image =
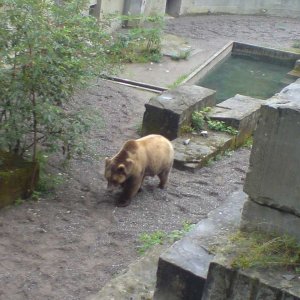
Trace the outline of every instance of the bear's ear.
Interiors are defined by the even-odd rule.
[[[124,164],[119,164],[121,165],[118,165],[117,169],[118,173],[126,174],[126,169]]]
[[[131,173],[132,169],[134,165],[134,161],[133,160],[128,158],[127,160],[126,158],[126,168],[128,173]]]

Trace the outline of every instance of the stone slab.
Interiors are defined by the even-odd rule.
[[[180,137],[176,139],[172,142],[175,150],[174,167],[181,170],[186,170],[193,171],[206,165],[209,160],[217,155],[222,153],[228,149],[234,148],[235,144],[235,136],[232,136],[225,133],[220,132],[208,131],[208,137],[204,137],[199,135],[187,135],[184,137]],[[185,141],[189,139],[189,143],[186,146]]]
[[[300,80],[298,80],[284,89],[276,96],[272,98],[271,101],[261,107],[261,117],[254,135],[254,140],[250,160],[249,170],[247,174],[245,183],[244,190],[252,199],[259,203],[300,216],[300,171],[299,173],[300,162]]]
[[[296,216],[296,215],[280,211],[280,210],[256,203],[250,199],[245,202],[242,213],[241,222],[241,229],[245,231],[250,231],[261,230],[265,232],[273,233],[277,233],[281,235],[286,234],[293,236],[300,241],[300,217]]]
[[[236,141],[237,145],[238,146],[242,145],[245,141],[248,138],[252,135],[256,127],[258,121],[260,117],[260,106],[267,101],[259,99],[241,95],[238,94],[233,97],[226,100],[216,105],[209,114],[209,117],[213,120],[217,120],[225,122],[226,124],[235,128],[239,131]]]
[[[172,140],[176,138],[180,135],[180,130],[183,125],[190,125],[193,111],[201,109],[208,106],[213,106],[216,104],[215,95],[215,91],[203,87],[192,85],[182,85],[177,88],[165,91],[161,95],[151,98],[147,104],[145,104],[146,110],[143,117],[142,132],[143,135],[152,134],[161,134]]]
[[[38,182],[39,176],[39,167],[38,163],[30,162],[24,160],[16,155],[5,152],[0,151],[0,208],[13,204],[17,199],[26,199],[31,195],[35,188]]]
[[[232,194],[224,204],[212,212],[208,214],[208,218],[199,222],[193,230],[182,239],[174,244],[161,255],[158,264],[156,289],[153,300],[182,300],[191,299],[189,300],[201,299],[209,265],[214,256],[209,250],[227,240],[228,235],[238,229],[240,217],[240,212],[245,199],[245,195],[241,190]]]
[[[296,275],[293,280],[286,280],[282,275],[288,273],[288,271],[278,268],[259,270],[236,270],[231,268],[230,263],[233,257],[222,255],[217,255],[214,260],[210,265],[206,283],[204,290],[203,296],[200,300],[242,300],[246,299],[267,300],[300,300],[300,281]]]
[[[287,86],[283,89],[277,94],[275,96],[271,98],[269,102],[281,103],[281,101],[286,100],[289,102],[293,102],[295,104],[299,104],[300,100],[300,78],[294,82]]]
[[[162,42],[161,40],[162,46],[162,54],[166,56],[169,56],[175,59],[180,59],[188,57],[192,50],[192,48],[184,38],[171,34],[164,34],[162,37]]]

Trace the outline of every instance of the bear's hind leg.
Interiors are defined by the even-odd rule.
[[[168,180],[168,175],[169,177],[170,170],[166,170],[168,171],[163,171],[162,173],[158,174],[159,180],[160,178],[160,182],[158,186],[160,189],[164,189],[166,184],[167,184]]]

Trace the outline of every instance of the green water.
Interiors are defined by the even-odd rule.
[[[247,57],[231,56],[221,63],[202,79],[195,84],[215,90],[216,90],[216,98],[218,103],[232,97],[237,94],[239,94],[261,99],[265,99],[269,98],[290,83],[287,82],[286,73],[292,69],[290,66],[280,65],[253,59]]]

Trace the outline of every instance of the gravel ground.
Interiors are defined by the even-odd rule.
[[[19,206],[8,207],[0,211],[0,299],[11,300],[36,299],[67,300],[84,299],[96,293],[108,281],[138,257],[136,249],[139,234],[156,230],[169,232],[175,229],[180,229],[184,221],[197,222],[206,217],[207,213],[220,205],[234,191],[241,188],[248,166],[250,149],[240,149],[207,167],[200,169],[194,174],[173,169],[167,190],[156,189],[157,178],[146,179],[143,189],[127,208],[115,208],[113,196],[105,191],[106,184],[103,174],[104,167],[103,158],[115,154],[126,139],[138,137],[136,128],[141,122],[145,104],[152,94],[101,80],[95,85],[77,96],[80,101],[102,115],[104,126],[101,130],[97,129],[93,130],[88,138],[91,148],[97,151],[98,159],[88,156],[72,162],[67,170],[61,169],[54,158],[52,165],[54,173],[64,173],[64,182],[55,193],[36,202],[26,202]],[[300,27],[299,19],[294,19],[253,16],[210,15],[204,16],[183,17],[169,20],[166,27],[166,32],[182,36],[186,38],[195,45],[199,44],[208,49],[220,47],[230,40],[235,40],[273,47],[290,48],[295,39],[299,39]]]

